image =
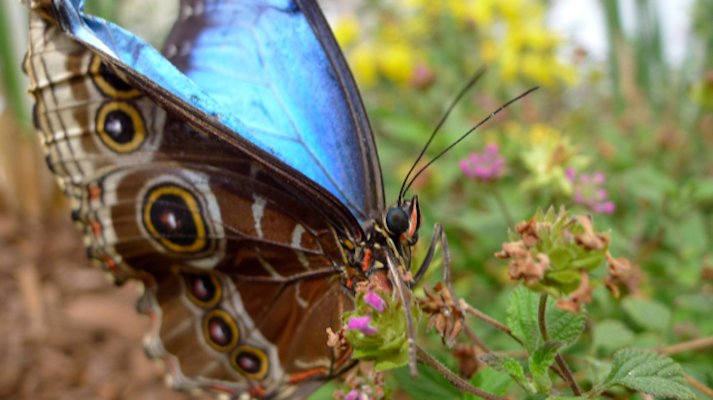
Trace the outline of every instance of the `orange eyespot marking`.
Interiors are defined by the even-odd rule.
[[[222,310],[216,309],[207,313],[203,320],[203,333],[207,343],[214,349],[218,351],[224,352],[228,351],[237,344],[239,337],[239,333],[238,328],[235,322],[229,314]]]
[[[120,271],[114,260],[107,256],[103,256],[101,262],[106,266],[109,271],[115,275],[118,275]]]
[[[100,238],[102,233],[102,228],[101,224],[97,221],[92,219],[89,223],[93,234],[95,238]]]
[[[91,185],[88,190],[89,199],[91,200],[95,200],[99,199],[102,193],[102,189],[97,185]]]
[[[254,385],[256,386],[252,386],[249,390],[249,394],[254,398],[262,398],[266,396],[267,392],[265,388],[259,385]]]
[[[320,367],[309,370],[293,374],[288,377],[288,384],[296,384],[311,378],[316,377],[321,375],[325,377],[328,373],[327,368]]]
[[[364,273],[367,273],[371,264],[373,257],[373,253],[370,249],[366,249],[364,252],[364,256],[363,256],[361,268]]]
[[[257,381],[264,379],[267,374],[269,366],[269,363],[267,355],[263,350],[249,345],[241,345],[232,352],[230,357],[231,365],[239,372],[249,379]]]

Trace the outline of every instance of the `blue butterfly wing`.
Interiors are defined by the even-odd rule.
[[[384,202],[380,168],[371,130],[353,78],[324,18],[313,0],[182,1],[179,22],[174,28],[164,51],[171,61],[139,38],[114,24],[83,13],[83,0],[55,0],[58,19],[67,33],[127,68],[126,72],[141,76],[145,85],[152,85],[216,123],[225,126],[235,135],[258,147],[307,177],[340,201],[362,224],[381,215]]]

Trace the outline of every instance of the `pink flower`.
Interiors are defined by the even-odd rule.
[[[582,173],[578,176],[572,168],[566,170],[566,176],[573,186],[573,191],[572,198],[574,203],[586,206],[594,213],[609,214],[613,214],[616,208],[614,203],[608,200],[608,191],[602,187],[606,180],[603,172],[595,172],[591,174]]]
[[[371,306],[379,312],[383,312],[386,306],[385,302],[379,295],[372,291],[368,291],[364,297],[365,302]]]
[[[434,72],[428,65],[424,64],[417,64],[412,72],[411,83],[415,88],[420,89],[426,89],[434,82],[436,77]]]
[[[361,392],[356,389],[352,389],[344,398],[344,400],[369,400],[373,398],[369,397],[366,393]]]
[[[373,335],[377,333],[377,329],[370,325],[371,320],[371,316],[356,316],[350,318],[347,324],[347,329],[352,330],[357,330],[363,333],[364,335],[369,336]]]
[[[479,153],[475,152],[459,162],[459,166],[465,175],[470,178],[485,182],[497,179],[501,176],[504,168],[505,159],[499,152],[498,144],[488,144],[483,152]]]

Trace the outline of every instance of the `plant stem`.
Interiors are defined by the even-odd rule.
[[[701,392],[712,398],[713,398],[713,389],[710,388],[702,383],[691,376],[685,373],[685,377],[687,381],[690,385],[694,387]]]
[[[509,336],[514,340],[524,347],[524,343],[520,339],[513,335],[510,329],[504,324],[487,315],[481,311],[466,303],[465,301],[461,300],[461,306],[465,312],[470,314],[482,321],[490,325]]]
[[[713,347],[713,335],[708,337],[700,338],[676,344],[666,347],[657,350],[658,353],[665,355],[670,355],[683,352],[696,350],[711,347]]]
[[[470,393],[483,399],[488,400],[507,400],[506,398],[494,395],[477,388],[473,386],[462,378],[451,371],[419,346],[416,346],[418,360],[432,368],[453,384],[459,390]]]
[[[515,221],[512,216],[509,210],[496,185],[490,185],[490,188],[497,203],[506,221],[508,227],[514,227]]]
[[[569,385],[574,395],[578,396],[582,396],[582,391],[575,379],[570,369],[561,354],[557,353],[555,359],[557,365],[561,371],[561,375]],[[546,293],[542,293],[539,300],[538,315],[538,324],[543,341],[548,341],[549,337],[546,324],[546,308],[548,295]]]

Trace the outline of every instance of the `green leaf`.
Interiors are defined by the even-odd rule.
[[[549,368],[553,363],[558,350],[563,344],[563,342],[555,341],[548,341],[533,352],[528,359],[529,363],[530,372],[532,375],[534,383],[538,393],[548,393],[551,391],[552,383],[549,374]]]
[[[507,372],[507,373],[518,381],[524,381],[527,379],[521,364],[517,360],[507,357],[502,360],[502,365],[503,371]]]
[[[334,392],[338,387],[337,382],[332,381],[322,386],[308,397],[309,400],[332,400],[334,397]]]
[[[634,339],[634,333],[621,322],[617,320],[603,320],[595,325],[593,331],[593,348],[602,350],[605,353],[620,349],[626,346],[631,345]]]
[[[534,386],[529,381],[520,362],[513,358],[509,357],[502,357],[494,353],[490,353],[481,357],[481,360],[497,371],[505,372],[517,383],[527,391],[534,394],[536,391]]]
[[[573,313],[561,310],[554,306],[554,302],[548,303],[547,313],[546,317],[547,327],[550,339],[553,340],[564,342],[564,346],[568,346],[576,342],[579,337],[585,329],[586,321],[586,315],[583,313]]]
[[[539,296],[523,287],[519,287],[514,290],[510,296],[507,311],[507,324],[514,336],[523,341],[528,352],[534,351],[538,346],[540,342],[540,337],[537,317],[538,311]]]
[[[513,382],[509,374],[503,371],[499,371],[493,368],[483,368],[477,372],[477,373],[470,382],[475,386],[489,393],[501,396],[507,394]],[[463,397],[468,399],[468,396]]]
[[[550,396],[545,399],[547,400],[577,400],[586,399],[586,397],[580,396]]]
[[[617,385],[656,396],[679,399],[695,399],[693,392],[686,386],[682,368],[670,358],[647,350],[629,348],[618,351],[614,354],[611,371],[602,386],[605,390]]]
[[[662,332],[668,329],[671,321],[671,312],[668,308],[661,304],[652,300],[632,298],[625,298],[622,305],[624,310],[634,323],[643,329]]]
[[[405,367],[394,370],[394,375],[399,387],[408,393],[410,398],[416,400],[447,399],[451,399],[460,398],[460,392],[448,381],[437,372],[425,366],[418,365],[418,377],[414,378],[410,374],[409,368]]]

